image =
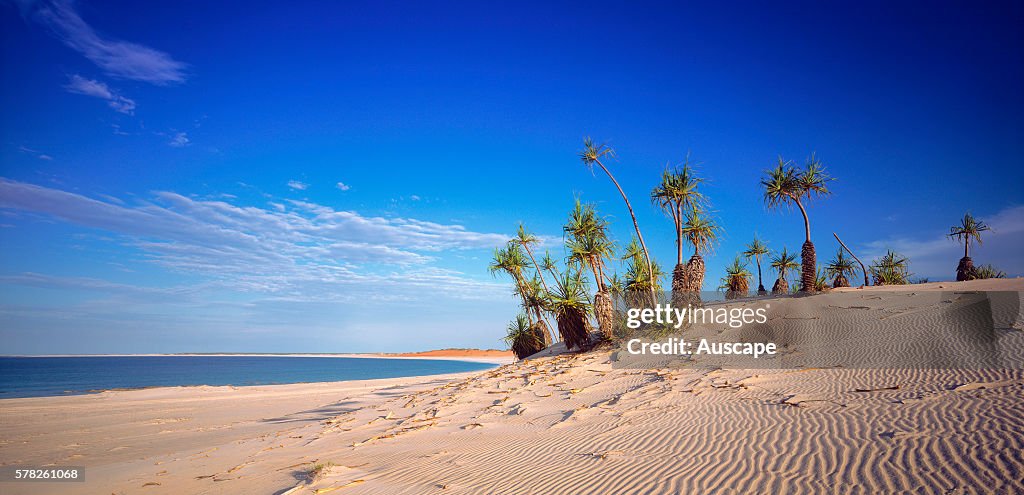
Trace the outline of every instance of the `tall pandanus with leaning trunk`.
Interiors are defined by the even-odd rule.
[[[694,248],[694,252],[686,266],[683,286],[685,291],[699,293],[703,287],[706,269],[701,253],[710,251],[719,238],[722,230],[708,212],[701,208],[691,210],[686,215],[686,220],[683,226],[682,233],[684,237]]]
[[[950,228],[949,237],[964,242],[964,257],[960,259],[957,269],[957,274],[956,281],[962,281],[977,279],[977,271],[969,254],[969,247],[972,239],[976,241],[979,246],[982,244],[981,233],[991,229],[984,222],[979,219],[975,219],[970,213],[966,213],[962,219],[960,225],[956,225]]]
[[[767,293],[762,282],[761,259],[769,255],[769,249],[765,243],[755,236],[752,242],[748,245],[746,250],[743,252],[743,256],[749,260],[751,259],[755,260],[758,272],[758,284],[757,295],[766,295]]]
[[[687,292],[685,281],[686,275],[686,268],[683,263],[683,228],[688,213],[706,205],[706,199],[698,189],[703,180],[695,175],[689,163],[689,155],[682,166],[673,170],[666,168],[662,175],[662,181],[651,191],[651,199],[654,204],[665,212],[673,221],[676,236],[677,256],[677,262],[673,270],[672,283],[672,298],[673,304],[682,305],[682,294]]]
[[[596,144],[591,138],[587,137],[584,141],[584,148],[578,154],[582,162],[593,170],[594,165],[599,166],[605,173],[615,186],[622,197],[629,212],[633,223],[636,234],[641,246],[651,280],[655,278],[654,270],[650,255],[645,243],[641,232],[633,209],[627,196],[615,178],[601,160],[605,157],[614,158],[615,154],[613,149],[604,144]],[[652,297],[656,299],[656,288],[652,287],[651,292]]]
[[[812,154],[803,169],[799,170],[780,156],[776,167],[767,171],[760,184],[764,187],[764,201],[769,208],[777,208],[795,204],[799,209],[803,217],[805,229],[805,239],[801,251],[801,292],[814,292],[817,276],[815,248],[811,240],[809,220],[804,202],[817,197],[825,197],[831,194],[826,184],[834,178],[829,177],[820,161]]]
[[[772,289],[772,293],[778,295],[784,295],[789,293],[789,286],[786,275],[790,270],[797,270],[800,266],[796,261],[796,255],[789,253],[785,247],[776,256],[771,258],[770,266],[778,271],[779,275]]]
[[[570,213],[568,221],[563,229],[566,235],[566,248],[569,254],[567,262],[581,267],[585,266],[591,269],[597,290],[593,300],[595,317],[605,339],[611,339],[613,332],[613,304],[605,281],[607,277],[604,271],[607,259],[613,255],[613,243],[607,235],[607,222],[598,216],[593,205],[583,204],[577,199],[574,209]]]

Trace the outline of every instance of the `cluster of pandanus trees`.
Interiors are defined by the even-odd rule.
[[[515,294],[521,298],[523,312],[508,326],[507,343],[520,359],[540,351],[560,337],[568,349],[590,347],[591,314],[606,341],[613,337],[613,297],[622,297],[630,307],[656,304],[664,273],[648,251],[631,202],[604,162],[616,156],[612,148],[587,138],[578,157],[593,171],[600,169],[618,190],[631,217],[635,234],[617,260],[625,266],[622,278],[608,265],[616,257],[615,245],[608,232],[608,222],[598,214],[594,205],[577,200],[563,228],[565,257],[562,271],[547,249],[539,261],[533,248],[541,241],[521,224],[517,236],[496,250],[489,268],[492,274],[504,273],[514,280]],[[766,171],[760,182],[768,209],[790,209],[793,205],[802,213],[805,237],[798,256],[784,248],[773,253],[764,241],[756,237],[727,267],[719,289],[725,289],[727,298],[748,297],[752,275],[747,267],[751,260],[757,265],[757,296],[769,294],[762,282],[762,264],[766,262],[778,273],[771,294],[790,294],[788,274],[799,270],[799,283],[792,292],[814,293],[832,287],[846,287],[860,273],[866,286],[870,273],[876,285],[909,284],[909,259],[890,250],[866,268],[835,233],[840,246],[836,254],[819,272],[807,210],[808,202],[831,195],[828,184],[832,179],[814,153],[801,168],[780,157],[774,167]],[[671,275],[672,300],[674,304],[699,304],[706,271],[703,257],[716,245],[723,231],[712,215],[710,199],[700,189],[705,180],[697,175],[688,157],[681,165],[666,169],[650,196],[652,203],[672,219],[676,238],[676,263]],[[1003,276],[990,266],[975,268],[968,254],[971,240],[981,243],[980,233],[990,228],[967,213],[959,226],[952,227],[949,236],[964,242],[965,254],[957,270],[957,280]],[[684,244],[693,247],[693,254],[683,263]],[[591,298],[590,280],[596,290]]]

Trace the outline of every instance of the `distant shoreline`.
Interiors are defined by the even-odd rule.
[[[443,350],[406,353],[248,353],[240,352],[236,353],[226,352],[198,353],[142,353],[132,354],[116,353],[94,354],[22,354],[0,355],[6,358],[53,358],[76,357],[292,357],[343,358],[389,359],[450,360],[482,363],[507,364],[514,361],[511,352],[491,350],[473,350]]]

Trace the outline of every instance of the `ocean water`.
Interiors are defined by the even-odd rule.
[[[65,357],[0,357],[0,398],[51,396],[91,393],[109,389],[126,389],[164,386],[225,385],[242,386],[387,378],[466,372],[494,368],[493,364],[437,359],[410,359],[234,355],[230,356],[87,356]]]

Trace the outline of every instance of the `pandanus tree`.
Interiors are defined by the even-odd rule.
[[[566,235],[566,248],[568,252],[568,264],[587,267],[591,270],[597,291],[594,297],[594,312],[600,329],[605,338],[611,338],[613,330],[613,304],[605,283],[606,277],[604,271],[607,259],[613,256],[613,244],[607,233],[607,222],[598,215],[593,205],[583,204],[577,199],[575,205],[563,230]]]
[[[545,255],[541,260],[541,268],[549,273],[553,277],[557,278],[559,276],[557,267],[556,263],[554,259],[549,251],[545,251]]]
[[[530,247],[531,245],[539,243],[539,238],[527,231],[522,223],[520,223],[516,237],[511,241],[522,246],[530,259],[534,267],[542,285],[545,291],[549,291],[539,264],[534,256]]]
[[[551,306],[555,314],[559,333],[567,348],[583,350],[588,347],[588,338],[590,331],[590,325],[588,315],[590,308],[587,298],[586,282],[578,268],[568,267],[555,281],[555,287],[550,300]]]
[[[543,339],[546,347],[551,344],[551,336],[554,332],[544,319],[544,315],[550,311],[550,294],[542,285],[537,276],[530,279],[524,280],[521,288],[515,292],[521,296],[526,314],[534,316],[537,322],[531,326],[544,335]]]
[[[909,271],[909,259],[896,253],[888,249],[886,254],[872,263],[869,269],[873,275],[875,285],[905,285],[909,283],[909,279],[911,275]]]
[[[804,202],[820,197],[825,197],[831,194],[826,184],[832,180],[819,160],[812,154],[803,169],[799,170],[780,156],[776,167],[766,171],[766,176],[762,178],[761,184],[764,188],[764,199],[767,206],[772,209],[795,204],[799,209],[803,217],[805,229],[805,241],[801,250],[801,283],[800,290],[806,292],[814,292],[816,277],[816,262],[815,249],[811,240],[809,220]]]
[[[518,359],[522,359],[541,351],[547,347],[546,341],[547,337],[546,333],[540,332],[536,327],[531,325],[528,316],[521,312],[508,326],[505,341]]]
[[[627,302],[632,306],[641,306],[652,307],[659,302],[651,289],[660,285],[660,280],[663,274],[655,261],[653,268],[653,279],[645,265],[641,247],[636,238],[632,238],[630,243],[625,248],[621,259],[626,262],[626,271],[623,282],[624,294]]]
[[[977,278],[977,272],[969,255],[969,247],[972,239],[976,241],[979,246],[982,244],[981,233],[991,229],[982,220],[975,219],[968,211],[961,220],[960,224],[951,227],[948,237],[964,242],[964,257],[959,261],[956,280],[959,281],[971,280]]]
[[[686,212],[686,219],[682,229],[683,236],[694,248],[694,253],[688,261],[686,266],[683,286],[686,292],[700,292],[703,286],[706,269],[701,253],[706,253],[717,243],[722,230],[706,210],[698,208]]]
[[[825,268],[825,274],[829,277],[833,277],[832,287],[836,288],[843,287],[850,287],[849,280],[856,276],[858,271],[855,266],[853,260],[846,256],[843,248],[840,248],[833,259],[829,261]]]
[[[604,164],[601,159],[605,157],[614,158],[615,154],[612,148],[604,144],[598,144],[588,137],[584,141],[584,148],[578,154],[582,162],[592,170],[594,165],[599,166],[613,183],[622,197],[630,214],[635,230],[638,239],[640,243],[651,279],[655,278],[652,262],[637,221],[636,216],[627,196],[615,178]],[[656,299],[656,288],[651,287],[652,297]]]
[[[731,264],[726,267],[726,275],[723,285],[727,288],[726,299],[732,299],[746,297],[749,292],[749,278],[752,274],[746,269],[746,265],[738,255]]]
[[[689,164],[689,155],[681,167],[672,170],[668,168],[663,172],[661,182],[651,191],[651,201],[672,219],[675,228],[677,251],[677,262],[673,270],[672,283],[673,302],[677,300],[683,292],[686,292],[685,283],[685,267],[682,260],[683,252],[683,228],[688,212],[706,206],[706,198],[697,188],[704,180],[695,175]]]
[[[514,293],[520,297],[531,326],[538,325],[546,334],[549,330],[544,322],[538,306],[532,302],[530,298],[531,292],[524,274],[530,265],[528,259],[518,243],[509,242],[504,248],[496,248],[488,270],[494,277],[499,273],[505,273],[513,279],[514,285]],[[537,320],[532,320],[535,315]]]
[[[503,248],[496,248],[494,252],[492,261],[489,265],[489,272],[494,276],[500,273],[504,273],[508,275],[512,278],[515,285],[515,293],[522,295],[525,293],[523,286],[525,280],[523,274],[529,265],[525,255],[517,244],[509,243]]]
[[[532,245],[539,243],[539,238],[527,231],[524,225],[521,222],[516,236],[510,241],[523,247],[529,258],[536,272],[536,277],[539,278],[540,285],[543,289],[544,294],[551,292],[545,280],[541,265],[537,261],[530,247]],[[538,316],[540,323],[547,327],[547,324],[538,311]]]
[[[991,264],[983,265],[976,268],[976,278],[979,279],[1006,278],[1006,273],[996,268]]]
[[[766,295],[767,293],[763,285],[762,281],[761,260],[769,255],[769,250],[766,244],[757,237],[755,236],[752,242],[747,245],[747,249],[741,254],[748,260],[753,260],[756,262],[758,277],[758,284],[757,295]]]
[[[770,266],[778,271],[779,275],[772,289],[772,294],[789,294],[789,285],[786,276],[789,271],[798,269],[800,266],[796,261],[796,255],[792,253],[788,253],[787,249],[783,248],[776,256],[771,258],[770,262]]]

